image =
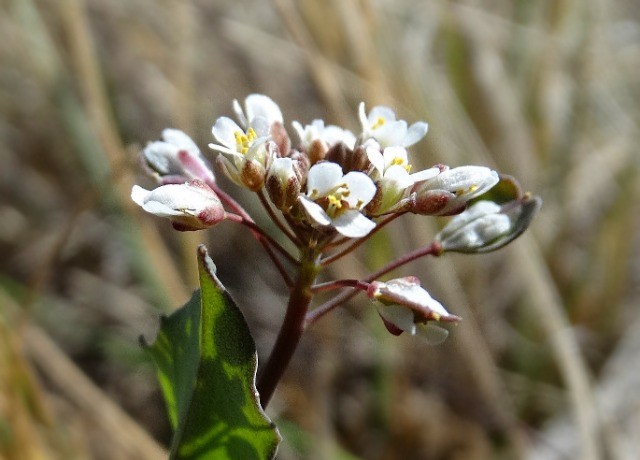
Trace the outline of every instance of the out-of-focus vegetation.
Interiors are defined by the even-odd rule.
[[[215,117],[231,113],[230,101],[252,92],[266,93],[279,103],[288,121],[321,118],[357,129],[357,102],[392,105],[403,119],[430,122],[428,138],[413,148],[417,169],[435,164],[486,164],[519,178],[524,188],[544,197],[543,208],[528,234],[497,254],[425,260],[402,271],[416,275],[450,311],[465,318],[444,345],[432,348],[409,337],[388,336],[374,310],[361,298],[322,320],[306,335],[269,411],[282,428],[285,439],[279,459],[487,459],[636,458],[640,416],[640,260],[639,215],[640,11],[632,1],[526,0],[443,1],[393,0],[156,1],[144,0],[2,0],[0,13],[0,459],[159,459],[170,434],[152,369],[137,344],[138,334],[154,337],[158,315],[185,302],[195,283],[196,243],[206,242],[222,278],[245,311],[263,360],[273,341],[283,309],[283,287],[251,237],[227,223],[207,233],[180,234],[132,206],[128,197],[133,181],[151,185],[140,173],[136,151],[168,126],[184,128],[205,149]],[[381,266],[390,256],[431,241],[435,219],[404,218],[333,274],[355,278]],[[252,209],[251,197],[229,186],[230,192]]]

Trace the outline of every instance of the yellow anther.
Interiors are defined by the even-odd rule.
[[[246,154],[250,146],[257,137],[256,131],[252,128],[249,128],[246,133],[239,130],[234,132],[234,136],[236,143],[237,148],[242,154]]]
[[[410,172],[412,165],[408,164],[404,158],[400,157],[394,157],[391,161],[389,165],[390,166],[398,165],[403,166],[406,171]]]
[[[342,206],[342,201],[334,195],[330,195],[327,197],[329,201],[329,206],[336,207],[334,208],[340,209]]]
[[[473,193],[475,191],[479,188],[479,186],[474,184],[473,186],[472,184],[469,188],[465,189],[462,189],[455,192],[456,196],[461,196],[467,194]]]
[[[380,127],[386,123],[386,120],[382,117],[378,117],[378,118],[372,126],[371,129],[376,129]]]

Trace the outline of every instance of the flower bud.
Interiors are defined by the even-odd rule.
[[[341,165],[344,174],[353,171],[358,171],[363,172],[368,170],[370,163],[367,156],[365,148],[359,146],[352,150],[343,143],[339,143],[331,147],[325,156],[325,160]]]
[[[276,145],[277,145],[280,156],[285,157],[289,156],[291,149],[291,141],[289,136],[281,121],[274,121],[270,128],[270,132],[271,138]]]
[[[387,329],[394,335],[399,335],[403,332],[407,332],[412,335],[419,335],[425,337],[430,343],[435,344],[442,342],[448,334],[446,330],[428,323],[432,321],[455,322],[461,320],[457,316],[449,314],[446,310],[437,300],[433,299],[427,291],[420,286],[420,281],[414,276],[394,279],[387,282],[372,281],[367,293],[370,298],[380,303],[378,311]]]
[[[157,216],[170,218],[174,229],[181,231],[194,231],[210,227],[223,220],[227,216],[217,194],[201,180],[193,180],[182,184],[172,184],[164,185],[150,191],[136,185],[132,188],[131,197],[133,201],[139,205],[146,211]]]
[[[320,119],[314,119],[311,124],[303,126],[298,121],[293,121],[292,125],[297,133],[300,140],[299,149],[306,153],[312,165],[313,165],[324,159],[329,149],[339,144],[343,144],[349,149],[353,149],[356,141],[355,135],[349,131],[334,125],[325,126],[324,121]]]
[[[452,215],[463,211],[466,207],[468,201],[481,195],[498,183],[499,177],[497,173],[489,168],[477,166],[464,166],[451,169],[447,169],[430,179],[418,183],[414,186],[415,200],[413,208],[411,212],[422,215]]]
[[[296,170],[296,162],[291,158],[276,158],[272,163],[267,176],[266,183],[266,189],[273,204],[282,211],[286,211],[297,202],[298,196],[301,190],[301,183],[300,178]]]
[[[480,253],[489,252],[500,248],[512,241],[525,231],[541,204],[541,199],[525,195],[523,198],[509,202],[501,206],[491,201],[479,201],[464,212],[454,217],[438,234],[435,239],[442,247],[444,251],[468,253]]]
[[[363,101],[359,107],[359,117],[362,127],[362,133],[361,137],[365,142],[369,139],[375,139],[383,148],[391,146],[395,146],[408,147],[420,141],[426,134],[428,130],[428,124],[424,122],[416,122],[409,127],[406,121],[402,120],[397,120],[394,111],[388,107],[382,106],[376,106],[367,114],[365,110],[365,105]]]
[[[327,143],[319,139],[315,139],[311,141],[306,151],[311,164],[312,165],[324,160],[326,155],[328,151]]]
[[[199,179],[206,182],[215,182],[215,177],[194,141],[182,131],[175,129],[165,129],[162,133],[163,141],[150,142],[141,153],[144,165],[151,175],[155,176],[160,183],[180,183],[192,179]]]

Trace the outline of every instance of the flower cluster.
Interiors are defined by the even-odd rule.
[[[348,253],[385,225],[406,212],[426,216],[456,216],[436,237],[431,247],[433,256],[446,251],[481,252],[501,247],[523,232],[539,205],[539,200],[518,193],[508,204],[484,200],[470,206],[502,180],[496,171],[482,166],[449,167],[441,164],[422,170],[415,171],[408,150],[428,133],[426,122],[409,123],[397,119],[393,110],[383,106],[373,107],[368,113],[363,102],[359,107],[360,130],[356,133],[317,119],[306,125],[296,121],[291,124],[296,137],[289,137],[280,107],[266,95],[252,94],[241,104],[234,100],[235,119],[219,117],[212,127],[213,142],[208,146],[218,153],[215,163],[221,172],[235,184],[256,193],[271,218],[298,249],[300,256],[291,256],[271,238],[259,232],[251,218],[219,188],[212,170],[194,142],[182,131],[166,129],[162,141],[152,142],[141,152],[145,167],[161,185],[151,192],[135,185],[131,198],[146,211],[170,219],[177,230],[197,230],[213,226],[226,219],[249,225],[266,248],[275,249],[304,267],[305,263],[321,268]],[[395,334],[405,331],[412,334],[434,329],[427,326],[434,321],[457,321],[457,317],[451,315],[421,287],[417,279],[410,277],[387,282],[335,283],[335,287],[357,287],[382,306],[379,311],[388,329]],[[293,283],[273,256],[287,284]]]

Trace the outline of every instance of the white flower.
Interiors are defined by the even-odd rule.
[[[363,141],[373,138],[383,147],[395,146],[408,147],[420,141],[426,134],[428,130],[428,124],[424,122],[417,122],[408,127],[406,121],[402,120],[396,120],[396,116],[393,110],[384,106],[376,106],[367,115],[365,109],[365,105],[363,101],[359,107],[359,117],[363,132]]]
[[[233,100],[233,107],[240,124],[227,117],[218,118],[212,128],[212,134],[220,144],[208,144],[212,149],[229,154],[245,154],[253,143],[269,136],[271,127],[275,123],[282,123],[283,119],[281,111],[275,102],[266,96],[258,94],[251,94],[245,100],[245,110],[243,111],[238,101]]]
[[[356,142],[356,138],[354,134],[348,130],[332,125],[325,126],[324,121],[320,119],[314,119],[311,124],[308,124],[303,127],[299,122],[293,120],[292,125],[300,138],[301,148],[304,150],[308,150],[314,141],[319,140],[325,144],[326,149],[330,148],[334,145],[340,143],[344,143],[348,148],[353,149]]]
[[[213,226],[225,218],[225,211],[216,193],[201,180],[193,180],[182,184],[172,184],[164,185],[150,191],[136,185],[132,187],[131,197],[133,201],[139,205],[146,211],[157,216],[170,218],[175,229],[185,231],[198,230]]]
[[[276,156],[276,147],[274,143],[266,138],[261,138],[250,144],[252,145],[243,153],[229,153],[228,157],[220,154],[216,159],[217,164],[230,179],[238,185],[243,186],[252,191],[258,191],[263,187],[267,172],[273,160]]]
[[[208,182],[215,182],[215,176],[196,145],[191,138],[182,131],[175,129],[163,129],[162,134],[163,141],[155,141],[150,143],[144,148],[142,155],[147,166],[153,171],[153,175],[161,182],[168,183],[184,182],[190,179],[198,179]]]
[[[374,206],[370,206],[367,210],[377,215],[393,212],[402,207],[406,201],[409,189],[418,181],[423,181],[435,176],[441,171],[436,167],[410,175],[411,166],[408,161],[408,155],[405,147],[394,146],[385,148],[382,153],[378,143],[370,140],[365,143],[367,156],[372,166],[370,176],[375,180],[379,190],[374,201]]]
[[[332,226],[342,235],[352,238],[357,238],[365,236],[375,227],[375,223],[363,215],[360,210],[370,202],[376,191],[375,185],[367,175],[361,172],[354,171],[343,175],[342,169],[337,163],[323,162],[310,167],[307,178],[307,193],[300,195],[299,199],[305,211],[315,224],[322,226]]]
[[[396,279],[385,282],[372,281],[367,293],[370,298],[379,302],[378,311],[389,331],[395,335],[406,332],[412,335],[420,335],[433,344],[441,343],[448,335],[448,331],[429,322],[434,321],[455,322],[461,320],[457,316],[449,314],[446,310],[437,300],[433,299],[427,291],[420,286],[420,281],[415,277],[410,276]]]
[[[282,123],[282,114],[278,106],[268,96],[253,94],[247,97],[245,101],[245,110],[243,111],[238,101],[234,100],[233,106],[241,125],[226,116],[218,118],[212,128],[212,133],[219,144],[210,143],[209,147],[228,156],[218,160],[228,177],[238,184],[245,186],[253,191],[259,190],[264,182],[264,177],[275,154],[274,144],[269,142],[270,130],[274,123]]]
[[[242,125],[245,129],[253,125],[257,119],[264,119],[269,127],[276,122],[283,123],[283,116],[279,107],[272,99],[267,96],[259,94],[251,94],[245,98],[245,110],[243,111],[238,101],[234,99],[233,106],[235,113]]]
[[[476,166],[464,166],[445,170],[433,177],[423,181],[417,182],[414,188],[416,199],[412,212],[424,215],[445,215],[463,211],[468,201],[483,194],[499,182],[498,173],[486,167]]]
[[[374,177],[378,178],[384,176],[384,174],[391,166],[399,166],[406,170],[407,174],[411,170],[411,166],[408,161],[408,154],[406,148],[399,146],[386,147],[381,153],[380,146],[376,143],[365,143],[367,156],[374,169]]]

